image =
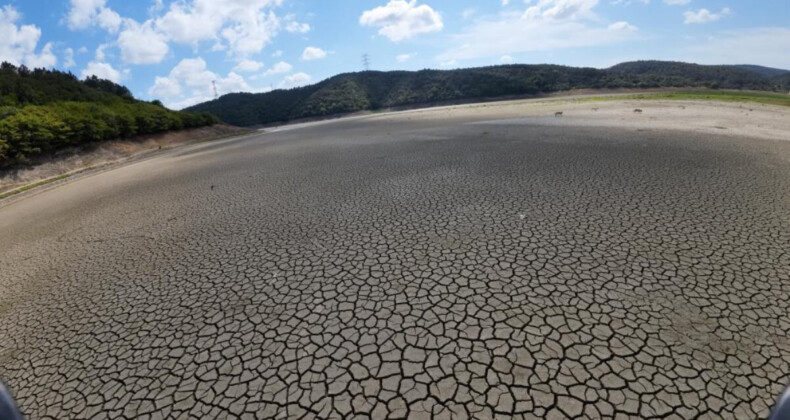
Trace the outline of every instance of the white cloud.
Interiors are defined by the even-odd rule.
[[[303,23],[296,21],[294,15],[287,15],[285,18],[285,30],[290,33],[295,33],[304,34],[310,31],[311,29],[310,25],[306,23]]]
[[[514,62],[514,58],[512,56],[508,55],[504,55],[500,57],[499,61],[502,63],[509,64]]]
[[[108,8],[102,8],[97,17],[97,22],[100,27],[110,32],[114,33],[118,31],[121,25],[122,21],[120,15],[116,12]]]
[[[63,66],[66,68],[70,68],[74,66],[75,66],[74,55],[74,50],[71,48],[66,48],[64,51],[64,61]]]
[[[755,64],[772,67],[790,69],[790,44],[790,28],[774,27],[764,27],[739,30],[725,31],[708,36],[704,41],[680,48],[681,55],[670,58],[679,60],[696,62],[706,64]]]
[[[94,56],[95,60],[101,62],[105,61],[106,57],[106,55],[105,50],[111,46],[112,45],[108,44],[104,43],[105,44],[100,44],[97,48]]]
[[[244,57],[258,53],[269,44],[282,25],[282,20],[270,9],[282,4],[282,0],[187,0],[172,3],[165,15],[156,18],[154,27],[173,42],[196,45],[199,41],[212,40],[226,43],[231,53],[237,56]],[[298,26],[292,26],[291,29],[306,30],[305,26],[289,19]]]
[[[690,3],[692,1],[690,0],[664,0],[665,3],[669,5],[685,5]]]
[[[50,68],[54,66],[57,62],[57,58],[52,51],[53,43],[46,43],[38,55],[34,54],[28,55],[25,59],[26,65],[33,68]]]
[[[280,61],[274,65],[269,69],[265,73],[266,76],[271,75],[282,74],[287,73],[291,71],[293,67],[292,65],[284,61]]]
[[[485,18],[478,19],[474,24],[464,28],[461,32],[451,36],[453,46],[438,55],[436,60],[441,63],[464,60],[498,57],[536,51],[552,51],[560,49],[600,46],[619,43],[639,38],[637,28],[625,22],[616,22],[609,25],[601,25],[601,19],[593,11],[598,0],[539,0],[537,4],[527,8],[526,12],[507,11]]]
[[[592,18],[596,15],[592,14],[592,9],[598,4],[598,0],[540,0],[536,5],[528,8],[525,13],[524,18],[533,20],[540,18],[555,20],[577,19],[584,18]]]
[[[168,77],[163,77],[157,76],[155,79],[155,84],[149,90],[149,95],[160,97],[179,97],[182,93],[181,85],[178,80],[172,79]]]
[[[152,64],[161,61],[169,49],[169,43],[188,44],[197,50],[200,43],[206,41],[212,43],[211,51],[228,51],[228,55],[240,60],[261,52],[282,29],[292,33],[307,33],[311,29],[309,24],[300,22],[292,14],[282,18],[277,16],[273,9],[282,5],[284,0],[172,0],[168,7],[163,0],[155,0],[148,12],[152,17],[145,21],[136,21],[127,17],[122,17],[107,6],[107,0],[70,0],[71,6],[65,20],[71,29],[81,29],[94,25],[113,33],[121,32],[116,42],[122,50],[124,59],[133,64]]]
[[[280,22],[276,15],[272,12],[261,13],[240,23],[233,24],[226,27],[221,31],[222,36],[228,44],[231,51],[238,56],[246,56],[258,53],[267,45],[270,43],[277,32]]]
[[[283,79],[277,86],[284,89],[296,87],[303,86],[309,83],[312,79],[311,75],[301,72],[288,76]]]
[[[441,31],[443,27],[442,16],[427,4],[417,5],[416,0],[407,1],[403,0],[392,0],[385,5],[364,12],[359,20],[361,25],[368,26],[380,27],[378,33],[388,38],[392,41],[397,42],[410,38],[418,34]]]
[[[187,44],[205,40],[215,39],[217,34],[223,25],[224,21],[221,15],[210,13],[210,10],[206,10],[206,5],[202,2],[191,5],[180,2],[173,2],[167,13],[155,20],[155,24],[156,28],[167,36],[173,42]]]
[[[121,73],[111,66],[110,64],[101,62],[92,61],[81,71],[81,77],[84,78],[94,75],[102,79],[106,79],[119,84],[122,78]]]
[[[303,34],[309,32],[311,28],[309,24],[296,22],[289,22],[286,26],[286,31],[290,32],[291,33],[298,33]]]
[[[305,49],[301,57],[302,60],[308,61],[320,59],[326,57],[327,53],[323,50],[319,48],[310,46]]]
[[[695,12],[693,11],[686,11],[683,15],[685,24],[693,24],[706,23],[716,21],[724,17],[732,14],[731,10],[726,7],[718,13],[713,13],[706,9],[701,9]]]
[[[265,65],[261,62],[248,59],[244,59],[238,63],[234,68],[235,71],[244,72],[254,72],[259,70]]]
[[[41,34],[41,29],[34,25],[25,25],[17,26],[16,22],[22,17],[13,6],[7,5],[0,9],[0,54],[0,61],[7,61],[16,65],[24,64],[30,67],[52,67],[58,62],[52,51],[53,44],[49,43],[43,46],[39,54],[35,53]]]
[[[152,13],[152,14],[162,10],[164,8],[164,4],[163,0],[153,0],[154,4],[150,7],[149,12]]]
[[[108,31],[113,33],[117,32],[121,25],[122,20],[119,14],[106,6],[106,0],[71,0],[71,6],[68,14],[66,17],[66,21],[70,29],[75,30],[84,29],[92,25],[96,25]]]
[[[282,50],[278,50],[273,53],[272,54],[271,56],[275,58],[281,57],[283,55],[283,51]]]
[[[71,7],[66,19],[68,24],[69,28],[74,30],[79,29],[83,29],[91,25],[101,9],[105,6],[106,0],[71,0]]]
[[[150,96],[159,98],[169,107],[176,109],[181,109],[195,104],[213,99],[214,95],[214,83],[215,81],[219,95],[236,92],[245,91],[250,92],[255,90],[250,87],[242,76],[232,71],[224,78],[207,69],[207,65],[204,59],[199,57],[191,59],[183,59],[172,69],[167,77],[156,77],[154,85],[147,91]]]
[[[212,82],[219,78],[217,75],[207,69],[207,64],[203,58],[199,57],[192,59],[182,59],[170,72],[169,77],[176,81],[184,83],[188,87],[208,91],[213,91]]]
[[[409,61],[415,57],[413,56],[417,55],[413,53],[409,54],[401,54],[396,56],[396,60],[401,63]]]
[[[154,30],[150,21],[140,24],[130,19],[124,20],[124,27],[119,36],[117,42],[118,46],[121,50],[121,55],[125,63],[138,64],[155,64],[161,62],[166,56],[169,50],[168,44],[165,38],[159,33]]]
[[[614,31],[634,31],[638,30],[638,28],[624,21],[621,21],[610,24],[608,27],[609,30]]]

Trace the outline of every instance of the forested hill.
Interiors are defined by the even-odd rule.
[[[681,87],[701,87],[721,89],[742,89],[772,91],[790,91],[789,71],[772,69],[757,68],[746,66],[707,66],[677,62],[641,61],[620,64],[608,69],[578,68],[554,65],[508,65],[443,71],[437,70],[376,72],[372,71],[342,74],[309,86],[258,94],[238,93],[225,95],[218,99],[193,106],[187,110],[210,112],[229,124],[251,126],[311,117],[317,117],[358,111],[482,98],[546,93],[575,89]]]
[[[3,62],[0,66],[0,168],[14,164],[27,162],[31,157],[52,152],[70,146],[80,146],[92,142],[208,125],[219,122],[215,117],[207,113],[178,112],[167,109],[157,102],[152,103],[136,100],[127,88],[107,80],[92,77],[81,81],[70,73],[14,66]]]

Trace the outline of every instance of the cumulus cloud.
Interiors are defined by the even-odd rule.
[[[110,32],[114,33],[118,31],[121,25],[122,21],[120,15],[116,12],[108,8],[103,8],[99,13],[96,20],[99,26],[104,29]]]
[[[67,22],[70,29],[83,29],[91,25],[98,14],[101,8],[105,6],[106,0],[71,0],[71,5],[70,10],[67,16]]]
[[[416,55],[414,54],[401,54],[396,56],[396,61],[400,62],[401,63],[409,61]]]
[[[279,88],[287,89],[307,85],[313,78],[308,74],[301,72],[288,76],[283,79],[278,85]]]
[[[293,67],[292,65],[284,61],[280,61],[267,70],[264,74],[267,76],[270,75],[282,74],[287,73],[291,71]]]
[[[94,56],[95,60],[101,62],[105,61],[106,57],[106,55],[105,50],[110,47],[110,44],[103,43],[105,44],[100,44],[97,48]]]
[[[160,17],[155,20],[155,25],[158,30],[163,33],[172,41],[185,44],[194,43],[205,40],[215,39],[224,22],[221,16],[210,13],[210,8],[207,9],[205,4],[196,2],[191,5],[179,2],[174,2],[165,15]]]
[[[149,94],[153,96],[165,98],[174,98],[180,96],[183,90],[179,81],[168,77],[164,77],[156,76],[154,85],[149,90]]]
[[[214,95],[213,86],[214,81],[220,95],[234,92],[247,91],[255,91],[247,83],[243,77],[235,72],[230,72],[225,78],[207,69],[207,64],[202,57],[183,59],[174,67],[166,77],[156,77],[154,84],[148,91],[149,95],[160,99],[169,107],[176,109],[181,109],[195,104],[213,99]]]
[[[258,53],[267,45],[271,42],[279,27],[280,23],[276,15],[272,12],[259,14],[254,18],[241,23],[228,26],[221,31],[222,36],[227,43],[231,52],[238,56],[246,56]]]
[[[359,20],[361,25],[379,27],[378,33],[388,38],[395,43],[422,33],[437,32],[443,29],[442,16],[427,4],[417,5],[417,0],[406,1],[402,0],[392,0],[385,5],[364,12]]]
[[[301,57],[302,60],[307,61],[315,60],[324,58],[328,54],[320,48],[316,47],[308,46],[310,47],[305,48]]]
[[[724,17],[728,16],[732,14],[731,10],[725,6],[719,13],[715,13],[711,12],[707,9],[701,9],[697,11],[686,11],[683,16],[684,16],[684,24],[695,24],[706,23],[716,21]]]
[[[282,29],[292,33],[306,33],[311,29],[309,24],[299,22],[292,14],[281,18],[272,10],[282,5],[283,0],[183,0],[173,1],[166,7],[163,1],[157,0],[148,11],[153,17],[144,21],[123,17],[107,6],[107,0],[70,0],[70,8],[65,20],[69,27],[74,30],[95,26],[101,27],[111,33],[119,33],[117,42],[122,51],[122,57],[130,64],[152,64],[161,61],[169,49],[169,43],[186,44],[197,48],[201,42],[212,42],[211,51],[224,51],[240,60],[261,52]]]
[[[259,70],[265,65],[261,62],[256,61],[247,59],[244,59],[237,64],[234,68],[235,71],[242,72],[254,72]]]
[[[664,0],[665,3],[669,5],[685,5],[690,3],[692,1],[690,0]]]
[[[57,59],[55,55],[52,51],[53,45],[52,43],[46,43],[39,54],[33,54],[29,55],[25,58],[25,62],[29,67],[38,68],[48,68],[52,67],[57,63]]]
[[[232,54],[239,56],[247,56],[258,53],[271,41],[281,27],[283,22],[271,9],[282,4],[282,0],[193,0],[172,3],[164,15],[155,19],[155,28],[167,36],[167,38],[177,43],[192,44],[207,40],[219,41],[225,43]],[[286,30],[305,31],[310,27],[287,18]]]
[[[108,63],[92,61],[81,71],[81,77],[84,78],[94,75],[100,78],[112,81],[116,83],[120,83],[122,77],[120,72],[114,68]]]
[[[514,58],[512,56],[508,55],[504,55],[500,57],[499,61],[502,63],[509,64],[514,62]]]
[[[64,61],[63,66],[66,68],[70,68],[76,65],[74,58],[74,50],[71,48],[66,48],[64,51]]]
[[[41,29],[34,25],[17,25],[17,21],[22,17],[14,7],[8,5],[0,8],[0,35],[0,61],[7,61],[16,65],[24,64],[30,67],[53,67],[58,61],[52,51],[53,45],[49,42],[43,46],[40,52],[36,54],[36,50],[41,34]]]
[[[155,64],[161,62],[166,56],[169,50],[167,40],[159,33],[153,29],[150,21],[140,24],[130,19],[125,19],[124,28],[119,35],[117,42],[118,47],[121,49],[121,54],[124,62],[134,64]]]
[[[66,17],[66,21],[70,29],[75,30],[84,29],[92,25],[97,25],[110,32],[117,32],[121,25],[122,20],[119,14],[106,6],[106,0],[71,0],[70,5],[70,9]]]
[[[513,11],[505,11],[498,14],[478,19],[474,24],[451,36],[453,46],[438,55],[437,61],[444,63],[483,58],[490,58],[536,51],[548,51],[567,48],[592,47],[619,43],[638,38],[638,31],[636,27],[624,21],[612,23],[608,25],[601,23],[602,19],[595,14],[594,9],[599,0],[540,0],[535,4],[526,8],[525,12]]]

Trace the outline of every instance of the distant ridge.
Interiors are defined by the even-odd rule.
[[[767,67],[756,65],[735,65],[732,67],[736,67],[741,69],[758,73],[766,77],[773,77],[781,75],[790,75],[790,70],[782,69]]]
[[[371,71],[341,74],[312,85],[286,90],[277,90],[265,93],[236,93],[190,107],[188,111],[209,111],[226,123],[242,126],[255,126],[304,118],[319,117],[368,110],[465,100],[546,93],[576,89],[687,87],[700,87],[718,89],[738,89],[785,92],[790,90],[790,71],[747,65],[703,65],[679,62],[657,61],[636,61],[618,64],[607,69],[582,68],[554,65],[507,65],[451,70],[391,71],[385,72]]]

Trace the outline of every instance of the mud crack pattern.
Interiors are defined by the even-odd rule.
[[[790,380],[790,152],[788,143],[612,129],[409,122],[399,121],[346,122],[182,151],[76,182],[0,209],[0,375],[13,389],[25,414],[32,419],[292,418],[753,419],[766,417],[774,398]]]

